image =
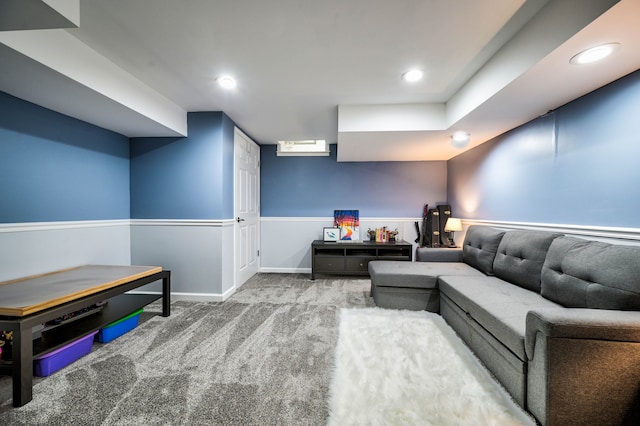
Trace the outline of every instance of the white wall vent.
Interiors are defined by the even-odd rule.
[[[297,141],[278,141],[277,150],[277,156],[330,156],[329,145],[325,140],[299,140]]]

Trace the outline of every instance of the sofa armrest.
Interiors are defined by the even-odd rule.
[[[560,307],[531,311],[526,316],[527,391],[527,410],[533,414],[539,423],[549,426],[572,424],[640,424],[640,414],[638,372],[640,368],[640,312],[568,308]]]
[[[456,248],[428,248],[416,248],[416,261],[423,262],[462,262],[462,249]]]
[[[601,340],[640,343],[640,311],[624,311],[593,309],[561,308],[538,309],[528,312],[526,319],[526,330],[525,349],[529,360],[533,357],[536,335],[540,333],[547,337],[561,338]]]

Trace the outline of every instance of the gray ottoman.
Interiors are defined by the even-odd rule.
[[[457,262],[422,262],[388,261],[381,260],[379,261],[371,261],[368,266],[371,279],[371,294],[377,307],[393,309],[424,310],[439,313],[439,290],[437,284],[439,275],[472,275],[485,276],[481,272],[463,263]]]

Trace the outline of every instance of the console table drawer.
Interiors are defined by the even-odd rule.
[[[345,261],[344,257],[321,257],[319,256],[315,258],[315,267],[318,272],[341,272],[345,270]]]
[[[346,262],[346,270],[349,272],[359,272],[368,273],[368,264],[371,260],[375,260],[375,257],[347,257]]]

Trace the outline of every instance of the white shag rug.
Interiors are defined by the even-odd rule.
[[[378,308],[342,309],[334,368],[329,397],[329,426],[360,425],[441,425],[535,425],[534,421],[510,398],[506,392],[489,374],[471,352],[439,315],[423,311],[389,310]]]

